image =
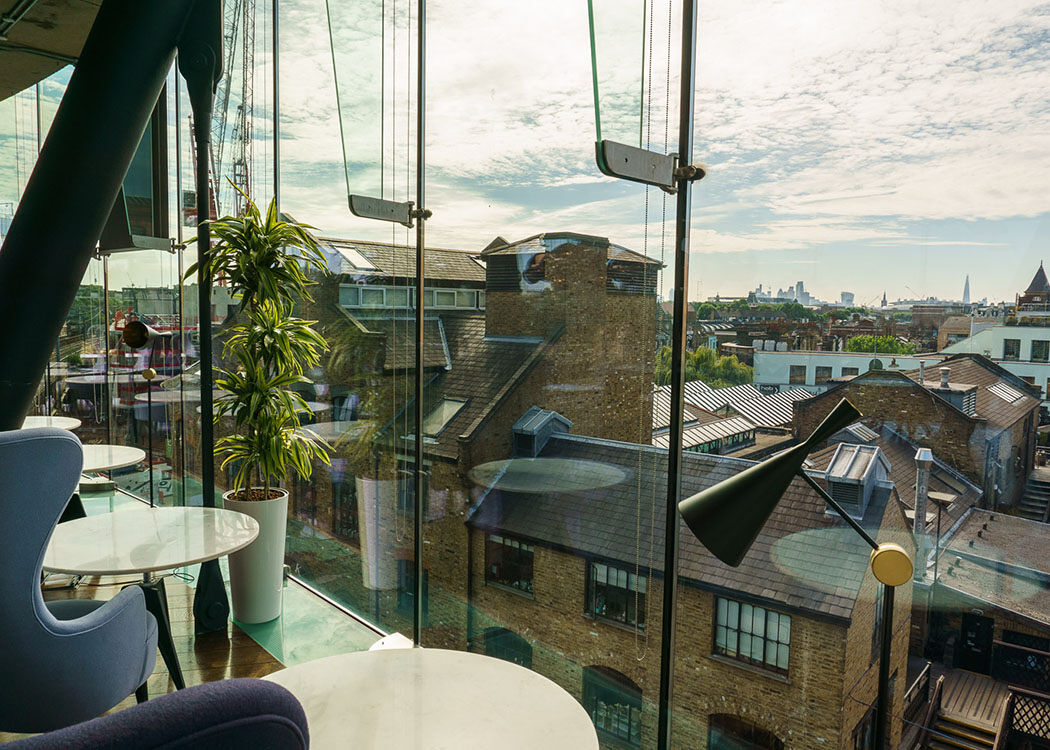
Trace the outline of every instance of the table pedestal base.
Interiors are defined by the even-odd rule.
[[[198,634],[226,629],[230,608],[228,599],[218,560],[209,560],[201,564],[196,581],[193,609],[195,620],[195,633]]]
[[[155,617],[158,627],[158,646],[171,678],[177,689],[183,689],[185,684],[171,634],[170,621],[163,577],[153,579],[147,574],[142,583],[132,584],[140,587],[144,593],[146,609]]]

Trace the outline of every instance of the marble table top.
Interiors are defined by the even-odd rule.
[[[587,712],[574,697],[546,677],[513,663],[475,653],[435,649],[412,648],[356,652],[324,658],[279,671],[262,678],[286,687],[305,707],[312,749],[345,748],[492,750],[598,750],[597,734]]]
[[[82,375],[78,375],[64,378],[63,382],[69,385],[101,385],[106,383],[113,384],[134,384],[136,380],[134,371],[129,369],[121,371],[111,370],[108,376],[108,382],[106,373],[95,373]],[[137,381],[143,382],[140,376]]]
[[[371,423],[367,420],[357,420],[355,421],[338,421],[322,422],[306,425],[302,429],[310,437],[316,437],[332,444],[341,440],[355,437],[367,429]]]
[[[189,402],[199,402],[201,399],[201,393],[200,389],[173,389],[169,390],[154,390],[152,394],[152,403],[175,403],[180,401]],[[147,393],[143,392],[135,394],[134,400],[146,403],[148,399]],[[224,392],[215,390],[213,393],[213,402],[228,395]]]
[[[256,538],[259,530],[258,523],[248,516],[231,510],[194,507],[144,508],[89,516],[57,525],[44,556],[43,570],[78,575],[122,575],[166,570],[217,558],[244,548]]]
[[[531,493],[582,492],[622,483],[630,478],[629,472],[618,465],[584,459],[538,457],[540,458],[514,458],[489,462],[476,466],[470,470],[469,475],[472,481],[479,486],[517,493]]]
[[[22,425],[22,429],[38,428],[43,427],[54,427],[69,430],[75,430],[81,426],[81,420],[72,417],[58,416],[48,416],[32,415],[25,417]]]
[[[127,446],[103,444],[83,444],[83,472],[96,472],[122,468],[135,465],[144,460],[147,454],[141,449]]]

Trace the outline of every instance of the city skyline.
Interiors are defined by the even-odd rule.
[[[930,3],[920,12],[884,4],[769,2],[742,9],[721,1],[701,8],[696,113],[696,159],[709,164],[709,175],[694,191],[690,299],[741,295],[761,283],[787,284],[804,277],[816,297],[834,301],[842,290],[854,291],[858,304],[877,304],[882,297],[958,299],[967,273],[973,298],[1010,301],[1026,285],[1050,247],[1050,216],[1039,199],[1050,186],[1050,108],[1042,94],[1050,77],[1050,17],[1039,3]],[[498,234],[512,240],[550,230],[598,234],[668,263],[673,221],[661,233],[662,193],[650,189],[648,237],[644,230],[645,188],[600,176],[593,160],[594,118],[585,5],[543,2],[493,11],[487,3],[433,0],[429,12],[427,143],[428,245],[480,251]],[[328,234],[359,239],[413,241],[403,230],[353,217],[346,208],[346,183],[324,2],[302,0],[282,3],[282,80],[310,80],[316,85],[281,87],[282,208]],[[635,31],[605,37],[599,24],[604,134],[626,141],[638,128],[639,55]],[[397,71],[388,58],[386,180],[400,201],[411,184],[404,131],[411,118],[405,8],[400,9]],[[363,165],[376,157],[379,114],[375,88],[358,102],[343,102],[344,126],[364,134],[347,138],[352,188],[369,189],[379,170]],[[15,155],[17,143],[35,147],[31,112],[17,112],[9,100],[0,111],[0,203],[14,201],[29,164]],[[269,44],[259,43],[255,126],[256,198],[267,200],[273,151]],[[662,149],[666,61],[678,59],[674,40],[670,52],[657,43],[653,61],[652,148]],[[349,85],[347,51],[354,37],[349,27],[335,30],[342,89]],[[44,83],[42,117],[48,123],[62,87]],[[670,65],[670,134],[673,149],[677,66]],[[637,30],[632,4],[613,5]],[[183,160],[184,188],[192,186],[188,153]],[[665,20],[656,23],[654,39],[666,37]]]

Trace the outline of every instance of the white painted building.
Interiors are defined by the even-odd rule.
[[[946,354],[969,353],[981,354],[992,360],[1011,373],[1042,389],[1045,405],[1050,391],[1050,327],[1007,326],[999,325],[976,330],[972,336],[947,346],[942,350]]]
[[[814,393],[824,392],[832,379],[862,374],[872,368],[888,370],[908,370],[920,367],[920,362],[925,362],[926,366],[935,366],[944,356],[935,353],[916,355],[874,355],[870,353],[808,351],[758,351],[754,351],[754,384],[760,391],[767,392],[804,388]]]

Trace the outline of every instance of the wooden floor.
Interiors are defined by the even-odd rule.
[[[957,669],[944,671],[945,679],[942,691],[942,715],[993,731],[997,729],[997,722],[1002,704],[1008,695],[1007,684],[984,675]]]
[[[260,677],[280,669],[284,666],[230,621],[226,630],[195,636],[192,611],[193,589],[177,579],[168,577],[165,582],[168,600],[173,638],[184,678],[187,686],[234,677]],[[45,585],[44,599],[77,598],[91,598],[112,599],[124,585],[136,579],[106,577],[101,578],[86,578],[77,589],[56,589]],[[175,691],[163,660],[158,651],[155,670],[147,682],[150,698]],[[118,710],[135,704],[134,696],[130,696],[112,710]],[[0,743],[20,736],[0,732]]]

